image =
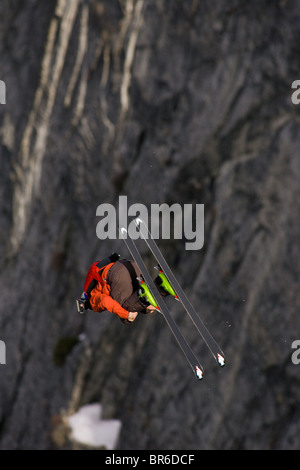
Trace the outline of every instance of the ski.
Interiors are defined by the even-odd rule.
[[[203,376],[203,369],[180,330],[175,321],[172,317],[163,299],[160,295],[158,290],[148,270],[145,265],[141,255],[133,240],[125,227],[120,227],[119,229],[121,236],[127,247],[132,257],[137,264],[142,274],[143,278],[148,286],[157,304],[159,311],[164,318],[170,330],[177,342],[191,367],[197,378],[202,380]]]
[[[205,342],[218,364],[222,367],[225,365],[225,355],[210,333],[205,325],[198,315],[193,306],[168,265],[163,255],[151,235],[147,226],[141,217],[137,217],[135,220],[136,227],[137,226],[142,237],[145,241],[163,272],[174,290],[177,298],[181,303],[187,313]]]

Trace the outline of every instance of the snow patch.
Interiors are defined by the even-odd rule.
[[[72,432],[71,437],[76,441],[83,444],[94,447],[104,447],[108,450],[112,450],[116,447],[121,427],[121,422],[118,420],[101,420],[102,412],[102,406],[99,404],[89,404],[80,408],[78,412],[68,418],[68,422]]]

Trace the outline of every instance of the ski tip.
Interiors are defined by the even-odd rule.
[[[222,357],[222,355],[218,353],[217,356],[217,361],[218,363],[222,368],[225,364],[225,359],[223,355]]]
[[[120,227],[119,230],[120,231],[122,235],[126,235],[127,233],[127,229],[124,227]]]
[[[141,226],[139,225],[143,224],[143,219],[141,217],[137,217],[135,220],[135,224],[138,226]]]
[[[201,380],[203,377],[203,370],[198,366],[195,367],[195,372],[198,379]]]

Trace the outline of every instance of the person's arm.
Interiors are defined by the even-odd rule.
[[[97,292],[97,289],[94,289],[91,293],[91,295],[89,300],[93,310],[100,312],[106,310],[110,311],[109,312],[117,314],[120,318],[128,319],[129,312],[126,310],[117,302],[108,295]]]

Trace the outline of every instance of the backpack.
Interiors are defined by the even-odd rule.
[[[93,289],[98,283],[103,284],[103,280],[101,276],[102,272],[108,264],[114,263],[120,259],[120,255],[114,252],[109,256],[96,262],[91,265],[87,274],[84,286],[84,291],[82,294],[80,299],[76,299],[76,302],[78,313],[82,314],[84,311],[89,309],[92,310],[89,300],[90,294]]]

